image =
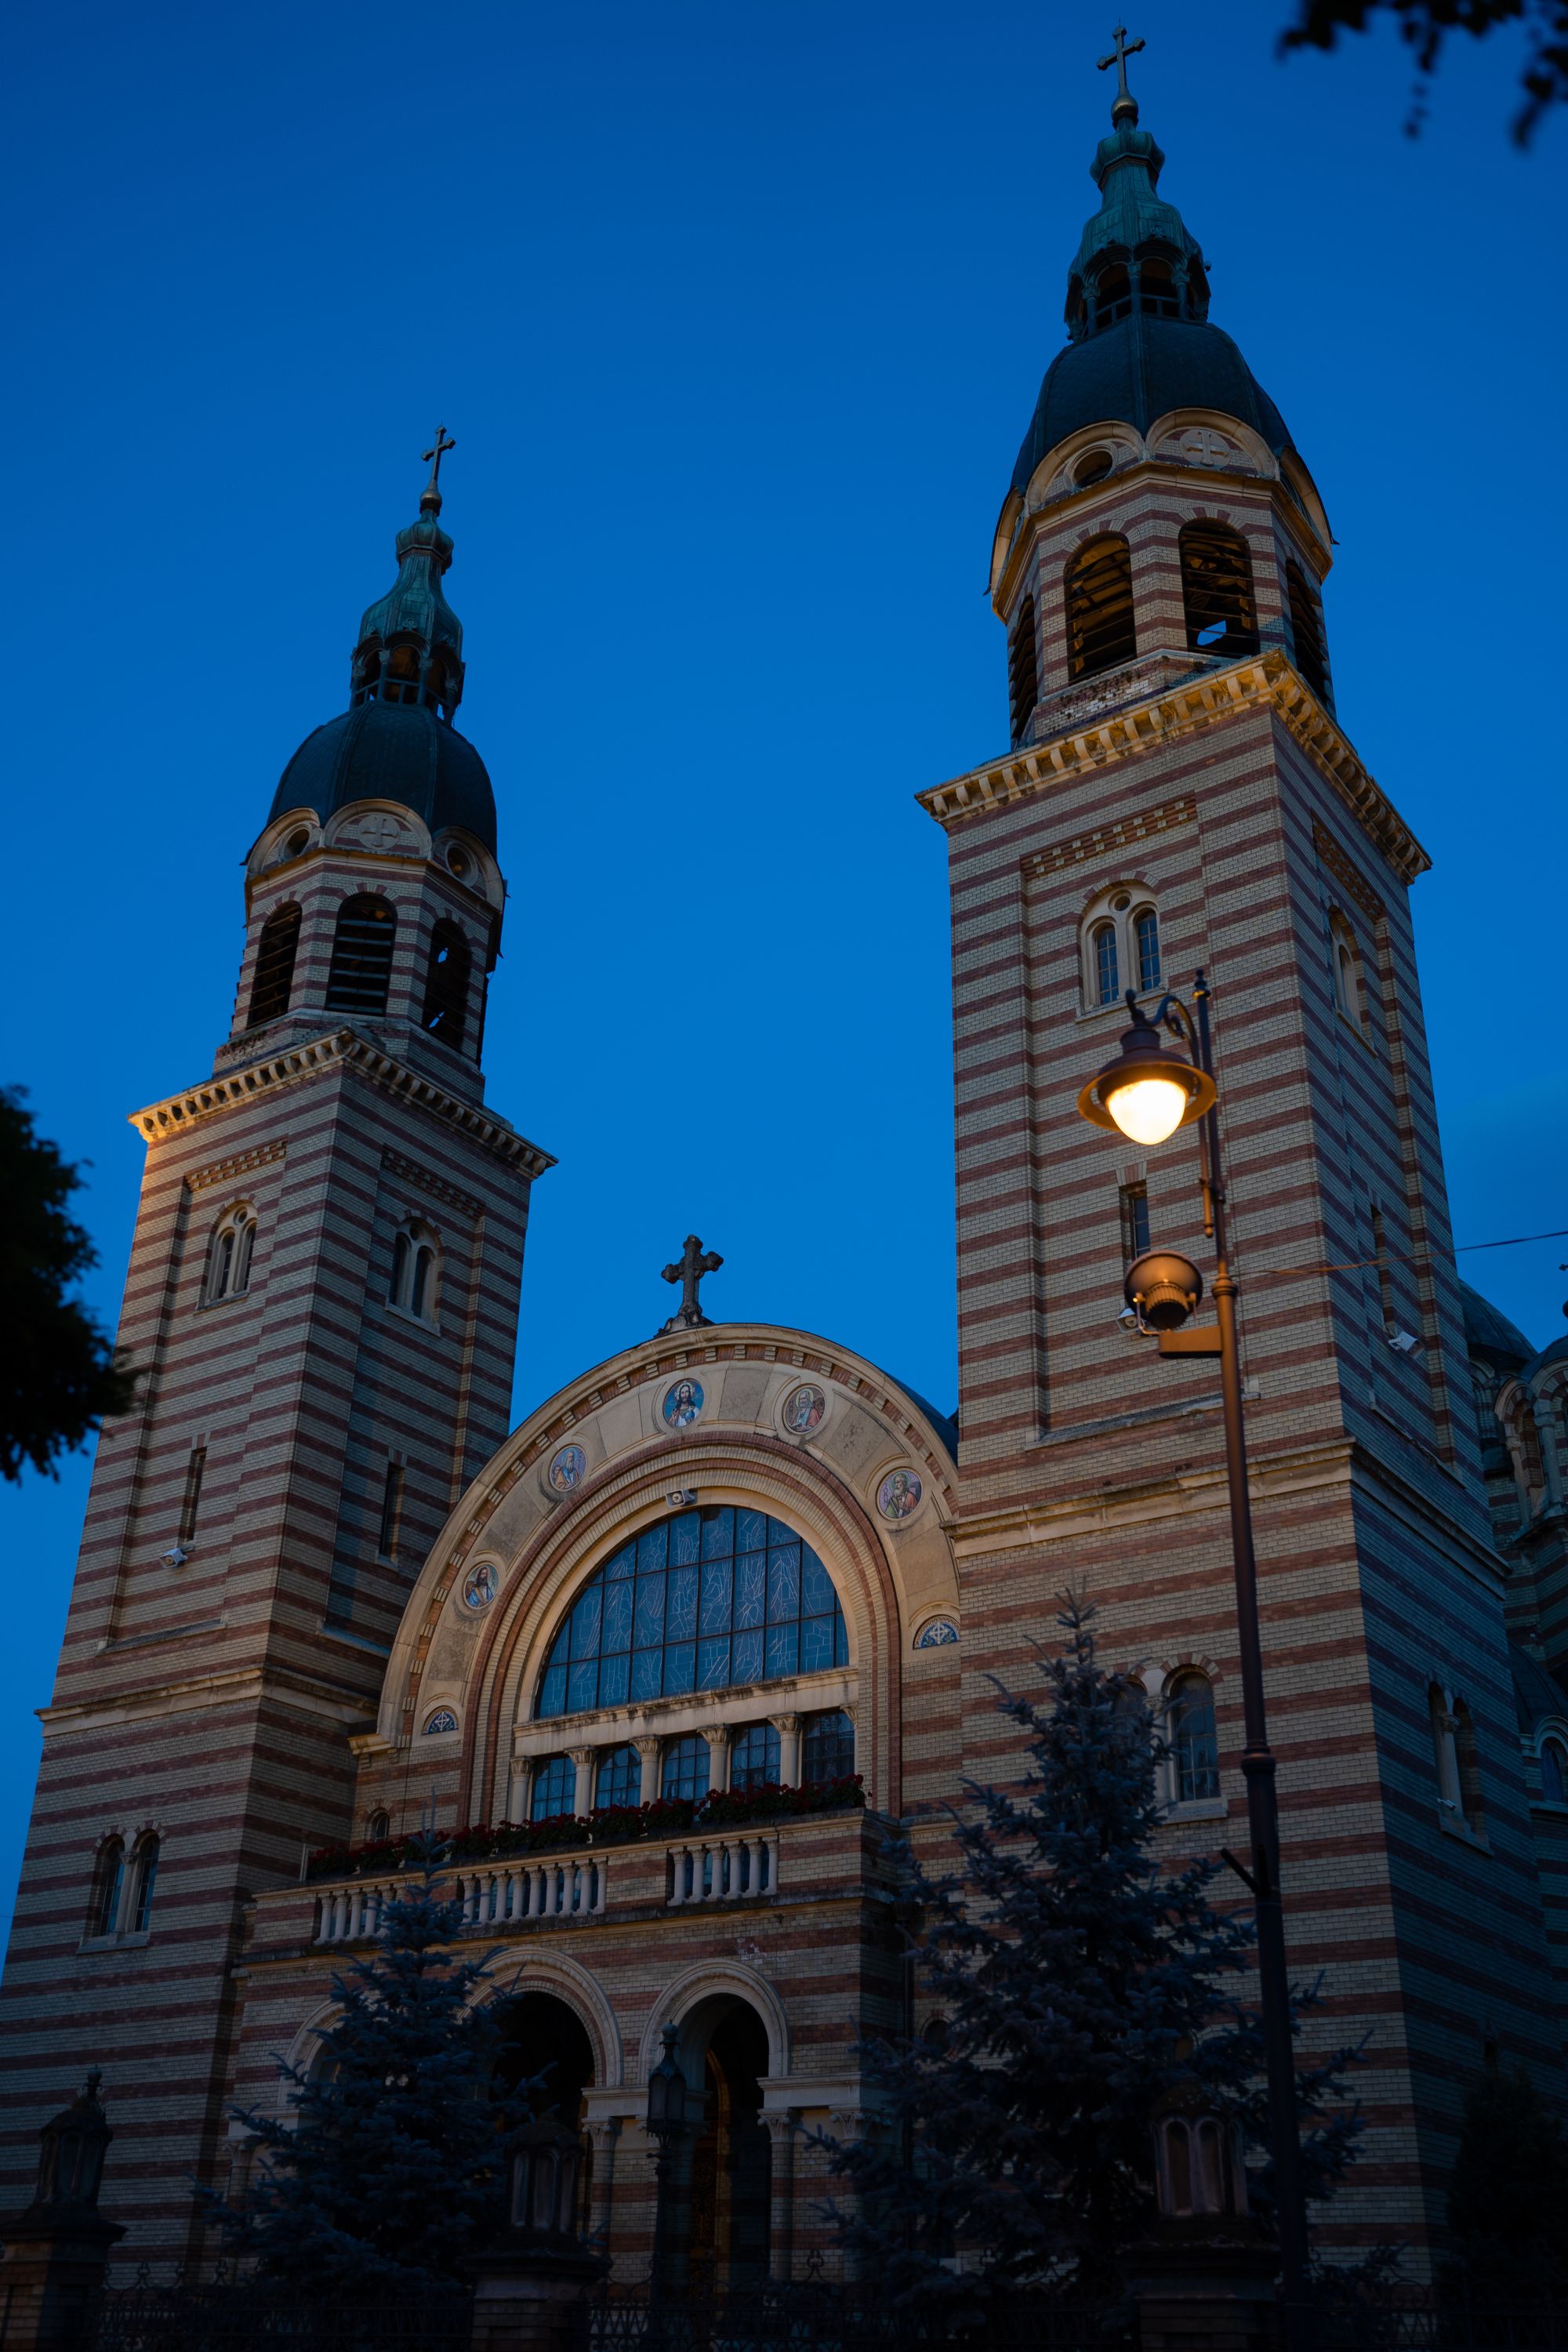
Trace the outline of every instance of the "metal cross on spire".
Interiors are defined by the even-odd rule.
[[[686,1237],[680,1259],[662,1268],[662,1279],[683,1286],[680,1309],[661,1328],[666,1332],[707,1327],[711,1320],[701,1311],[698,1289],[704,1276],[719,1271],[724,1263],[722,1256],[712,1251],[704,1251],[700,1239],[693,1234]]]
[[[1137,115],[1137,105],[1130,91],[1127,79],[1126,64],[1129,57],[1144,49],[1146,44],[1142,37],[1131,42],[1126,39],[1126,26],[1120,23],[1113,30],[1114,51],[1098,61],[1098,69],[1104,70],[1116,67],[1119,79],[1118,94],[1112,109],[1113,122],[1119,119],[1123,110],[1130,110],[1134,121]]]
[[[456,440],[447,437],[445,426],[443,423],[437,426],[434,446],[423,453],[423,461],[431,464],[431,474],[421,501],[422,506],[431,500],[438,510],[441,501],[438,482],[439,468],[442,457],[455,448]]]

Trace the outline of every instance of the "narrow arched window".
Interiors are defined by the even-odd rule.
[[[301,911],[298,903],[290,903],[275,909],[263,925],[258,942],[247,1025],[251,1029],[283,1016],[289,1009],[300,929]]]
[[[132,1909],[132,1933],[141,1934],[149,1931],[161,1850],[159,1839],[154,1836],[144,1839],[136,1851],[134,1861],[134,1881]]]
[[[731,1745],[730,1783],[731,1789],[742,1791],[779,1784],[781,1763],[781,1745],[778,1731],[771,1723],[751,1725],[738,1734]]]
[[[326,993],[326,1009],[372,1014],[385,1013],[395,937],[395,911],[384,898],[364,893],[342,901],[336,922]]]
[[[1110,535],[1089,542],[1073,557],[1066,576],[1069,673],[1074,679],[1092,675],[1135,657],[1136,651],[1131,550],[1125,538]]]
[[[824,1783],[848,1777],[855,1769],[854,1727],[849,1716],[842,1710],[832,1710],[808,1717],[802,1739],[801,1778],[803,1784]]]
[[[595,1801],[598,1808],[618,1808],[637,1807],[641,1798],[641,1757],[637,1746],[625,1743],[603,1755],[598,1764]]]
[[[1327,698],[1328,688],[1325,643],[1319,601],[1300,567],[1292,560],[1286,563],[1287,595],[1296,666],[1306,684],[1321,701]]]
[[[117,1933],[124,1883],[125,1853],[122,1841],[111,1837],[100,1850],[97,1864],[91,1920],[89,1933],[97,1937],[109,1937]]]
[[[1039,699],[1036,608],[1033,596],[1027,596],[1021,606],[1010,641],[1008,672],[1011,739],[1015,746],[1024,740],[1033,712]]]
[[[531,1819],[539,1822],[571,1816],[574,1811],[575,1768],[570,1756],[557,1755],[542,1761],[535,1769],[531,1792]]]
[[[1219,1796],[1216,1726],[1212,1688],[1206,1675],[1193,1671],[1177,1675],[1171,1686],[1168,1703],[1168,1736],[1174,1799],[1178,1803],[1211,1800]]]
[[[1157,911],[1152,907],[1144,907],[1131,915],[1131,925],[1138,977],[1137,984],[1141,992],[1152,991],[1160,985],[1162,973]]]
[[[206,1276],[203,1296],[209,1306],[245,1293],[249,1286],[257,1227],[255,1214],[247,1206],[239,1205],[226,1213],[215,1231],[209,1251]]]
[[[446,663],[442,656],[437,652],[432,656],[426,667],[424,683],[424,701],[426,708],[438,710],[446,701],[447,689]]]
[[[377,1810],[370,1815],[367,1824],[367,1841],[372,1843],[380,1843],[385,1842],[389,1836],[390,1822],[388,1813],[384,1810]]]
[[[1330,914],[1331,970],[1336,1009],[1352,1027],[1364,1032],[1367,1021],[1359,946],[1346,917],[1337,909]]]
[[[664,1799],[700,1800],[709,1792],[711,1752],[706,1737],[694,1733],[670,1742],[663,1754],[660,1790]]]
[[[420,692],[418,652],[414,646],[405,645],[394,648],[385,662],[381,698],[393,702],[417,703]]]
[[[1112,262],[1100,270],[1096,281],[1094,324],[1100,329],[1131,315],[1132,305],[1131,284],[1126,263]]]
[[[462,1048],[472,955],[465,934],[454,922],[437,922],[433,932],[422,1027],[456,1051]]]
[[[1542,1801],[1557,1805],[1568,1804],[1568,1750],[1558,1739],[1548,1738],[1542,1741],[1539,1751]]]
[[[1139,270],[1140,310],[1146,315],[1172,318],[1180,317],[1180,304],[1177,288],[1170,261],[1158,257],[1151,257],[1142,262]]]
[[[1091,942],[1095,977],[1096,1003],[1101,1005],[1115,1004],[1121,994],[1120,971],[1116,925],[1106,920],[1095,928]]]
[[[438,1271],[437,1244],[433,1235],[423,1225],[416,1224],[399,1230],[394,1238],[392,1276],[388,1293],[390,1303],[426,1321],[435,1321]]]
[[[1461,1700],[1455,1706],[1455,1744],[1460,1808],[1467,1825],[1478,1835],[1484,1832],[1484,1810],[1481,1790],[1479,1751],[1472,1717],[1467,1704]]]
[[[353,700],[355,705],[375,698],[381,669],[381,647],[378,640],[373,640],[361,648],[356,658]]]
[[[1259,644],[1250,554],[1242,534],[1228,526],[1212,521],[1194,521],[1184,527],[1179,540],[1187,640],[1191,648],[1234,657],[1257,651]]]

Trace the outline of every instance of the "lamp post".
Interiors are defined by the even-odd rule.
[[[663,2056],[649,2074],[646,2127],[657,2142],[655,2231],[650,2284],[650,2305],[656,2308],[663,2300],[668,2261],[668,2213],[673,2144],[685,2135],[688,2121],[689,2090],[685,2072],[677,2054],[678,2027],[668,2021],[662,2031]]]
[[[1228,1261],[1224,1185],[1208,1014],[1209,987],[1199,971],[1192,992],[1197,1017],[1169,992],[1150,1017],[1142,1013],[1133,991],[1126,992],[1131,1020],[1116,1055],[1081,1092],[1078,1108],[1087,1120],[1153,1148],[1186,1124],[1198,1123],[1205,1231],[1214,1243],[1217,1332],[1183,1328],[1202,1294],[1202,1277],[1190,1262],[1167,1250],[1146,1253],[1127,1273],[1125,1296],[1141,1328],[1158,1333],[1162,1357],[1216,1355],[1219,1360],[1245,1727],[1242,1763],[1247,1802],[1252,1867],[1242,1874],[1254,1896],[1262,2019],[1284,2298],[1293,2336],[1305,2297],[1308,2251],[1289,1994],[1279,1881],[1276,1760],[1268,1745],[1236,1319],[1237,1284]],[[1159,1034],[1162,1026],[1190,1047],[1189,1056],[1172,1050]]]

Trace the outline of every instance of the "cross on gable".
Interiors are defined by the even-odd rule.
[[[662,1268],[662,1278],[670,1283],[679,1283],[682,1287],[681,1307],[662,1328],[664,1331],[704,1328],[711,1321],[701,1310],[699,1291],[703,1276],[720,1270],[724,1261],[720,1254],[703,1250],[700,1237],[690,1234],[686,1237],[680,1259]]]

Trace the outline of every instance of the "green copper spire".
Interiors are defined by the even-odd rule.
[[[455,544],[437,521],[443,502],[439,486],[440,458],[456,446],[441,425],[424,459],[431,465],[430,478],[421,497],[419,520],[398,532],[395,542],[399,573],[391,590],[363,614],[352,668],[352,700],[355,706],[369,700],[424,706],[449,722],[461,697],[464,674],[461,624],[442,593],[441,583],[451,562]]]
[[[1135,313],[1202,321],[1207,316],[1208,289],[1200,247],[1186,230],[1177,209],[1159,197],[1156,187],[1166,157],[1152,135],[1139,127],[1139,107],[1128,86],[1126,59],[1144,47],[1142,38],[1130,43],[1118,24],[1112,54],[1099,60],[1100,69],[1117,68],[1118,89],[1111,109],[1112,132],[1100,142],[1089,172],[1101,195],[1100,210],[1087,223],[1069,276],[1065,318],[1074,341],[1081,340]]]

